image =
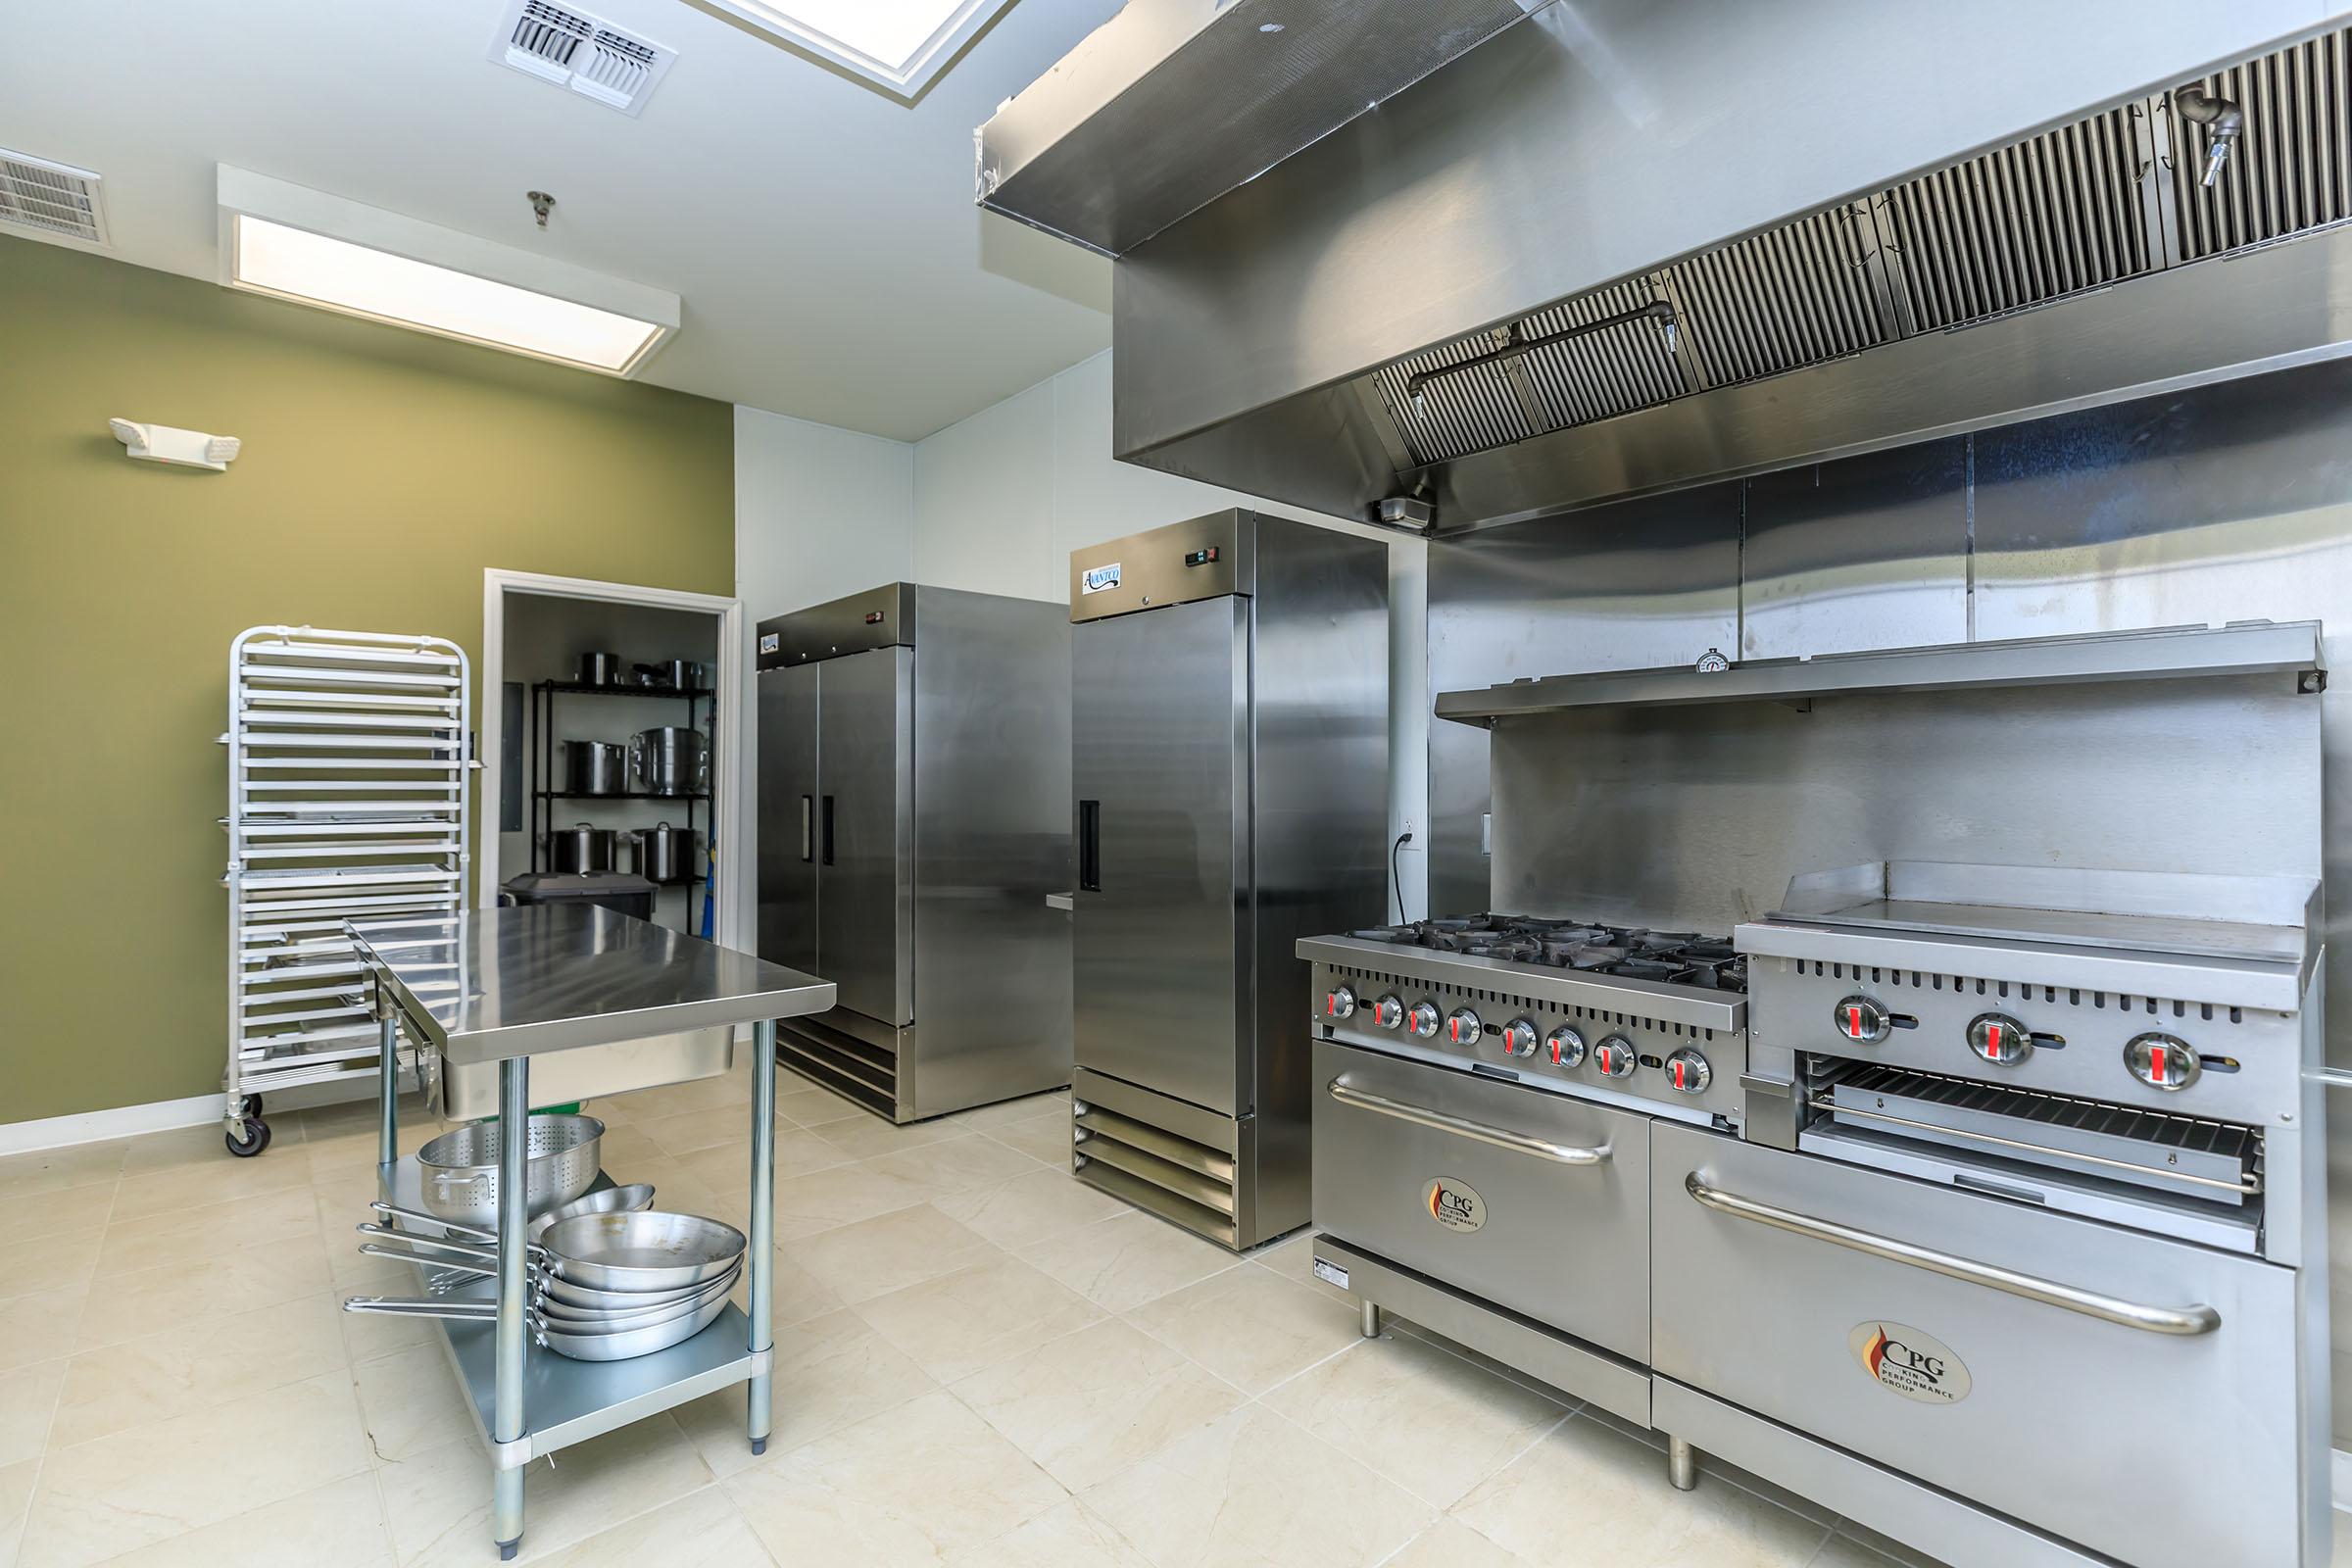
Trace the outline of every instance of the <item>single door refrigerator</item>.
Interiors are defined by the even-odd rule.
[[[1237,1250],[1305,1224],[1309,1216],[1309,967],[1294,955],[1298,938],[1382,922],[1387,899],[1387,548],[1379,542],[1245,511],[1225,511],[1072,554],[1072,764],[1078,877],[1072,924],[1074,986],[1073,1166],[1079,1178]]]

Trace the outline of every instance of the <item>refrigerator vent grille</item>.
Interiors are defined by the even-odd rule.
[[[1417,408],[1403,390],[1410,376],[1487,352],[1506,341],[1504,325],[1411,354],[1372,372],[1409,470],[1702,392],[1825,363],[1905,337],[1960,327],[2180,265],[2352,220],[2352,28],[2310,39],[2207,78],[2206,88],[2242,106],[2246,126],[2215,188],[2200,186],[2207,133],[2171,113],[2169,92],[2126,104],[1666,266],[1663,270],[1547,306],[1514,323],[1526,339],[1662,298],[1676,309],[1681,344],[1670,358],[1644,322],[1426,383]]]
[[[47,235],[68,237],[100,244],[109,243],[101,196],[101,177],[92,172],[12,151],[0,150],[0,222]]]

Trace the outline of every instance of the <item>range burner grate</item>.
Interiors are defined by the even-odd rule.
[[[1727,939],[1690,932],[1663,932],[1575,920],[1485,912],[1349,932],[1356,939],[1600,975],[1740,993],[1746,988],[1745,963]]]

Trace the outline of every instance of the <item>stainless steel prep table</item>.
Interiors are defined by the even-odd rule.
[[[420,1207],[421,1181],[416,1159],[397,1156],[396,1046],[403,1025],[419,1051],[437,1052],[448,1069],[497,1062],[501,1126],[527,1128],[531,1057],[743,1023],[756,1024],[751,1147],[749,1315],[730,1304],[704,1332],[663,1351],[630,1360],[593,1363],[531,1350],[526,1332],[525,1139],[502,1139],[496,1323],[443,1320],[445,1343],[488,1443],[494,1477],[494,1535],[504,1558],[515,1554],[522,1529],[523,1465],[538,1456],[739,1382],[749,1383],[748,1436],[757,1453],[770,1432],[775,1055],[776,1019],[828,1010],[837,1000],[833,983],[597,906],[530,906],[351,926],[382,1035],[379,1185],[387,1202]],[[491,1299],[486,1280],[469,1293]]]

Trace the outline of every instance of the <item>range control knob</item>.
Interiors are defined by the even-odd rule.
[[[1446,1016],[1446,1034],[1449,1041],[1457,1045],[1474,1045],[1479,1038],[1483,1027],[1482,1020],[1474,1010],[1465,1007],[1456,1009]]]
[[[1327,1018],[1344,1019],[1352,1016],[1357,1006],[1356,997],[1349,986],[1343,984],[1334,987],[1327,992],[1325,1013]]]
[[[1439,1011],[1433,1003],[1424,1000],[1413,1004],[1407,1015],[1407,1026],[1412,1036],[1428,1038],[1437,1034],[1441,1021]]]
[[[1987,1012],[1973,1018],[1967,1028],[1967,1042],[1972,1052],[1984,1061],[1997,1065],[2011,1065],[2023,1060],[2032,1054],[2034,1047],[2030,1032],[2014,1018],[1999,1013]]]
[[[1890,1015],[1881,1004],[1866,996],[1855,995],[1844,998],[1836,1004],[1833,1021],[1838,1033],[1850,1040],[1866,1044],[1874,1044],[1886,1038],[1891,1027]]]
[[[1637,1065],[1636,1054],[1629,1040],[1619,1035],[1611,1035],[1601,1040],[1593,1049],[1593,1058],[1602,1075],[1612,1078],[1620,1078],[1630,1075]]]
[[[1403,1004],[1394,993],[1382,995],[1371,1006],[1371,1017],[1378,1026],[1387,1029],[1395,1029],[1402,1022],[1404,1014]]]
[[[1562,1025],[1553,1029],[1545,1036],[1544,1045],[1548,1058],[1555,1066],[1574,1067],[1582,1064],[1587,1053],[1587,1045],[1581,1034],[1572,1027]]]
[[[1700,1095],[1707,1089],[1711,1080],[1711,1068],[1705,1056],[1698,1051],[1687,1048],[1677,1051],[1667,1057],[1665,1065],[1669,1081],[1675,1089],[1690,1095]]]
[[[2167,1091],[2180,1091],[2195,1081],[2202,1073],[2201,1059],[2193,1048],[2177,1037],[2161,1033],[2148,1033],[2132,1038],[2124,1049],[2127,1067],[2139,1082]]]
[[[1531,1019],[1523,1016],[1506,1025],[1501,1036],[1506,1055],[1525,1058],[1534,1054],[1540,1043],[1539,1032]]]

